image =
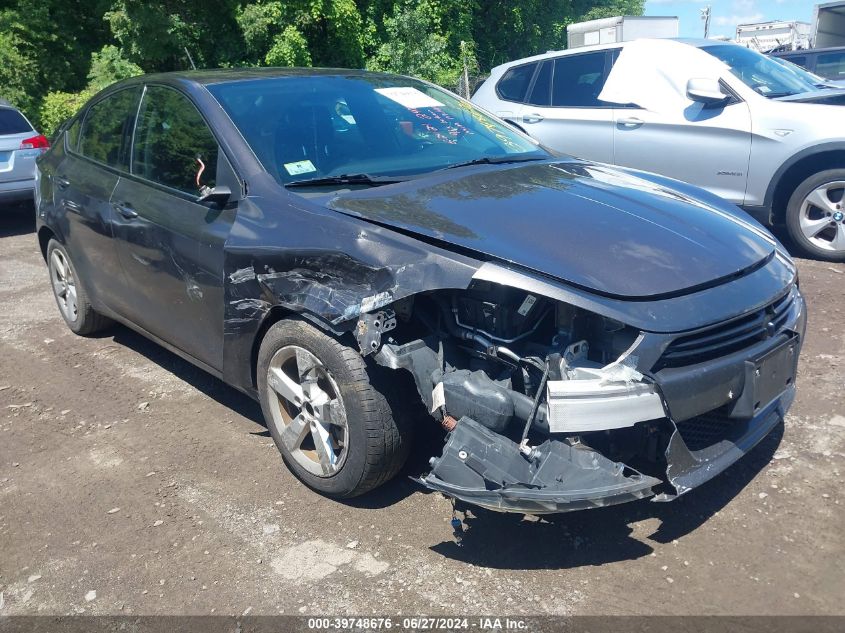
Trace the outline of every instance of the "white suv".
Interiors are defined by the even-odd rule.
[[[786,67],[758,53],[734,44],[708,40],[638,40],[630,42],[547,53],[496,67],[471,100],[522,129],[552,149],[583,158],[636,168],[683,180],[702,187],[737,204],[766,225],[785,224],[796,245],[806,254],[834,261],[845,260],[845,91],[819,85],[809,73]]]

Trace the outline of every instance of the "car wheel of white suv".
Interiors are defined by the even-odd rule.
[[[786,214],[786,223],[790,236],[798,247],[807,255],[830,261],[845,261],[845,169],[832,169],[814,175],[808,178],[798,186],[788,202]]]

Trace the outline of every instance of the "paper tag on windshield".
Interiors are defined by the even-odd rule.
[[[536,302],[536,296],[528,294],[518,310],[518,313],[522,316],[526,316]]]
[[[445,105],[415,88],[411,87],[390,87],[374,89],[375,91],[409,109],[436,107],[441,107]]]
[[[313,172],[317,171],[313,164],[310,160],[303,160],[301,161],[287,163],[283,165],[289,175],[296,175]]]

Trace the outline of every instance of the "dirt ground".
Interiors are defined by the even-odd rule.
[[[784,425],[729,471],[672,504],[642,502],[541,520],[501,514],[470,519],[462,548],[455,545],[449,524],[451,503],[402,476],[376,492],[350,503],[333,502],[308,491],[286,471],[253,401],[122,326],[94,338],[77,338],[64,326],[50,292],[45,267],[36,245],[31,213],[0,213],[0,615],[21,614],[498,614],[845,614],[845,388],[845,265],[799,260],[802,289],[809,303],[810,325],[800,366],[797,400]],[[416,455],[404,475],[422,472],[428,454]]]

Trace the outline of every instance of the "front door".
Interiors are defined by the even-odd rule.
[[[178,90],[161,86],[147,86],[142,99],[134,136],[130,175],[120,178],[111,199],[116,215],[115,230],[127,291],[132,297],[132,314],[126,316],[145,329],[214,369],[222,367],[223,314],[223,246],[233,224],[236,211],[234,202],[221,207],[196,202],[200,187],[233,180],[233,172],[211,131],[194,105]],[[232,186],[235,197],[241,188]]]
[[[728,105],[717,108],[705,108],[701,103],[693,103],[685,107],[657,112],[631,107],[614,109],[615,127],[615,164],[657,173],[694,184],[739,205],[744,201],[751,144],[751,118],[748,104],[735,100]]]

